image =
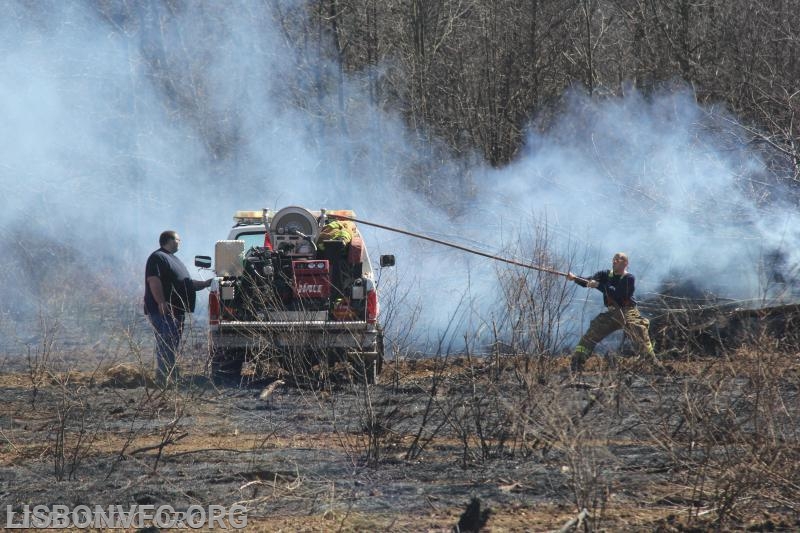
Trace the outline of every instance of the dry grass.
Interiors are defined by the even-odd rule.
[[[51,501],[134,504],[146,494],[173,505],[245,503],[251,510],[248,531],[450,531],[471,497],[478,496],[493,512],[488,525],[492,531],[555,531],[587,507],[589,525],[594,529],[683,531],[688,529],[797,528],[800,454],[797,399],[800,368],[796,355],[743,350],[728,357],[667,361],[667,371],[652,375],[635,360],[621,358],[613,369],[600,358],[590,359],[583,384],[566,381],[567,358],[554,358],[544,375],[523,356],[427,358],[387,361],[381,385],[368,387],[334,374],[318,390],[279,386],[266,402],[258,398],[266,380],[244,389],[216,389],[197,375],[182,388],[154,388],[147,366],[128,362],[48,373],[36,383],[37,401],[31,406],[32,378],[23,368],[0,375],[0,466],[6,474],[0,488],[3,504]]]

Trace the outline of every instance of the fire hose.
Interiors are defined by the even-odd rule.
[[[552,274],[565,277],[569,277],[568,273],[562,272],[551,268],[529,263],[525,263],[493,254],[488,253],[454,243],[402,229],[372,222],[361,219],[340,214],[333,214],[329,213],[325,215],[329,218],[347,220],[357,223],[389,231],[398,233],[428,241],[494,260],[525,268]],[[575,279],[584,282],[590,281],[576,276]]]

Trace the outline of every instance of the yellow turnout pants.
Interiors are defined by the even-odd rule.
[[[597,344],[613,332],[622,329],[633,344],[639,354],[655,357],[654,349],[649,337],[649,320],[641,316],[636,306],[623,307],[609,306],[605,312],[599,314],[591,322],[589,328],[581,338],[573,354],[571,368],[576,371],[581,370],[586,360],[591,354]]]

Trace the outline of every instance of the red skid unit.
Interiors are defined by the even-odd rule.
[[[300,298],[314,298],[325,299],[329,297],[331,289],[330,280],[330,269],[328,260],[296,260],[292,262],[292,267],[294,279],[294,287],[295,295]]]

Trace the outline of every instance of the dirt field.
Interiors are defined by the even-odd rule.
[[[214,387],[203,377],[201,357],[185,361],[184,384],[162,390],[151,383],[147,364],[62,361],[4,358],[0,366],[0,508],[18,510],[24,505],[170,505],[178,510],[193,505],[246,505],[249,531],[452,531],[473,497],[490,513],[484,531],[558,531],[586,508],[586,518],[575,530],[635,531],[800,530],[800,446],[798,400],[800,366],[796,355],[740,353],[728,359],[673,360],[658,369],[624,358],[612,369],[594,357],[581,381],[567,380],[566,360],[518,357],[405,359],[388,363],[377,386],[362,385],[343,368],[320,370],[300,385],[289,375],[268,375],[236,387]],[[261,392],[278,376],[286,382],[264,400]]]

